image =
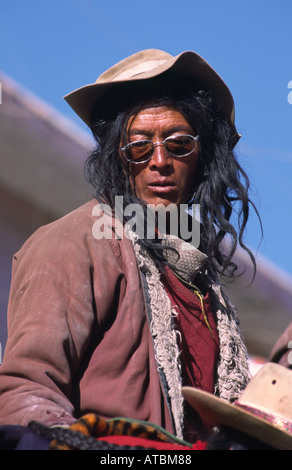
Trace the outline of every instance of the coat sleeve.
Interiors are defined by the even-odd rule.
[[[93,306],[90,258],[84,237],[77,241],[72,226],[67,234],[60,229],[55,230],[51,226],[38,231],[14,257],[11,288],[8,312],[8,338],[0,371],[0,425],[17,424],[26,426],[33,419],[48,424],[71,424],[74,420],[74,409],[70,399],[73,377],[81,361],[89,341],[95,318]]]

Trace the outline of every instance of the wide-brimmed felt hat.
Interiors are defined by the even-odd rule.
[[[207,62],[199,55],[191,51],[187,51],[175,56],[159,49],[148,49],[136,53],[122,60],[108,69],[97,78],[96,82],[82,87],[68,94],[64,98],[80,118],[90,127],[93,114],[98,117],[98,112],[102,113],[104,107],[114,105],[110,102],[113,92],[123,94],[130,84],[133,94],[137,85],[153,83],[155,79],[173,80],[177,84],[177,89],[184,89],[184,80],[188,81],[195,90],[206,90],[211,91],[219,106],[220,112],[231,126],[234,146],[240,138],[235,126],[235,120],[234,101],[231,92],[223,80]],[[139,88],[141,94],[144,89]]]
[[[232,404],[209,393],[190,387],[183,387],[182,390],[183,395],[189,404],[203,417],[208,419],[213,425],[222,426],[228,426],[243,432],[279,450],[292,450],[292,371],[280,365],[272,363],[266,363],[250,381],[238,400]]]

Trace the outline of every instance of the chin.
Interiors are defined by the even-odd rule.
[[[166,207],[172,205],[178,206],[180,204],[176,202],[178,201],[172,200],[160,199],[156,199],[151,201],[147,201],[146,200],[147,204],[158,205],[162,205]]]

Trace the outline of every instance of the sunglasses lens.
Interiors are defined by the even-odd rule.
[[[165,142],[165,143],[167,150],[171,155],[179,157],[182,156],[189,154],[194,150],[196,145],[196,141],[193,137],[185,135],[181,135],[181,136],[174,137],[172,138],[168,138]]]
[[[170,155],[176,157],[182,157],[188,155],[192,153],[196,146],[197,137],[193,137],[189,135],[181,135],[179,136],[171,137],[167,138],[162,142],[154,143],[150,140],[146,140],[136,141],[128,144],[124,149],[126,156],[128,160],[137,163],[142,163],[147,161],[151,159],[153,155],[154,151],[156,145],[163,144]]]
[[[154,146],[152,141],[144,140],[142,141],[137,141],[132,143],[128,145],[126,150],[127,156],[130,160],[137,162],[142,162],[151,158],[153,153],[153,150]]]

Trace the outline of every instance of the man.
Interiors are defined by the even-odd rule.
[[[28,425],[33,419],[49,425],[69,425],[89,411],[104,417],[122,416],[152,422],[179,436],[195,441],[208,428],[186,408],[181,392],[182,385],[194,385],[230,401],[236,399],[249,380],[247,352],[240,333],[236,312],[225,297],[218,282],[218,274],[223,271],[234,276],[233,253],[238,243],[244,248],[242,236],[248,217],[248,180],[234,156],[233,149],[239,138],[234,122],[234,104],[229,89],[213,69],[197,53],[185,52],[176,57],[160,50],[146,50],[124,59],[102,74],[95,83],[81,88],[65,97],[69,104],[90,127],[97,143],[86,164],[86,176],[95,188],[95,199],[55,222],[38,230],[15,256],[8,316],[8,340],[0,373],[0,424]],[[200,206],[200,232],[184,229],[195,226],[191,211],[193,204]],[[238,236],[230,221],[235,200],[240,215]],[[168,209],[163,226],[158,223],[162,216],[161,206]],[[222,241],[228,235],[230,239],[229,248],[222,250]],[[139,216],[134,218],[133,206]]]

